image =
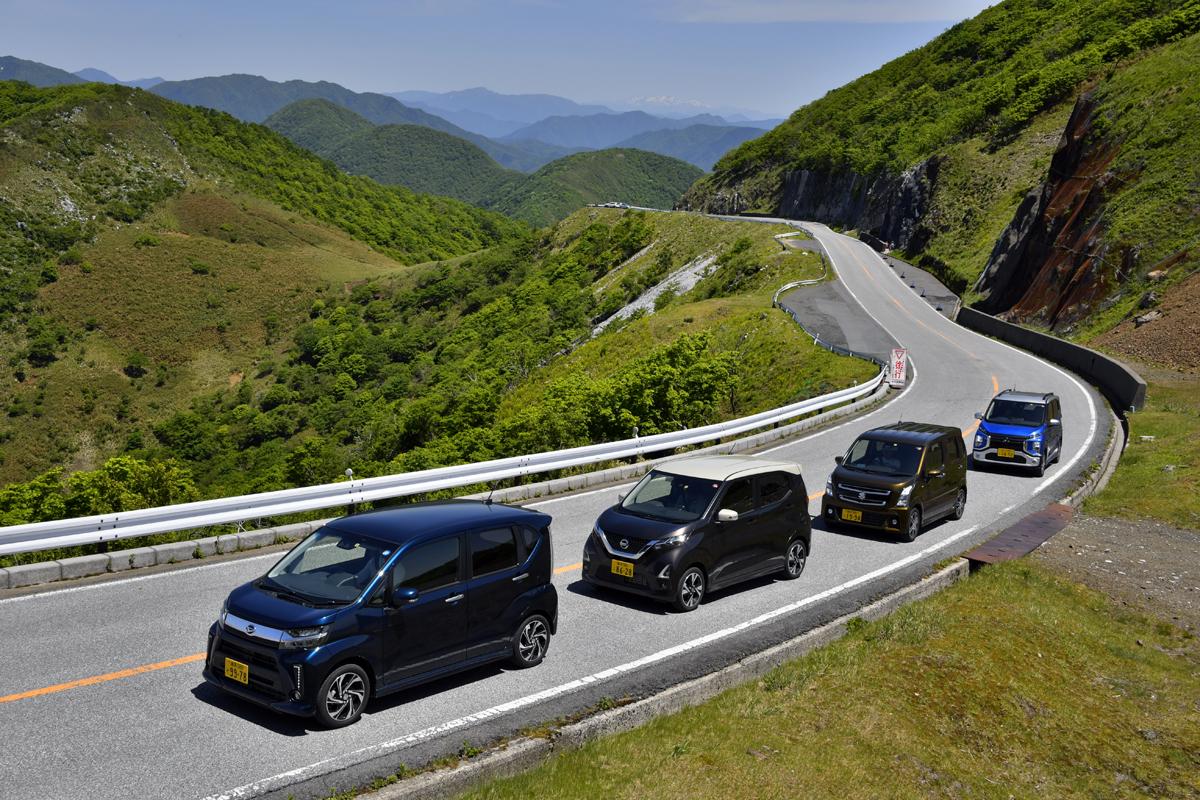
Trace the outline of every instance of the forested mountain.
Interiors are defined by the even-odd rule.
[[[409,105],[435,113],[468,130],[495,138],[506,136],[527,125],[553,115],[576,115],[602,113],[611,113],[611,109],[597,105],[580,104],[566,98],[545,94],[502,94],[480,87],[470,89],[440,93],[421,91],[394,92],[390,95]]]
[[[726,125],[725,119],[712,115],[704,114],[683,118],[671,119],[654,116],[641,111],[633,111],[624,113],[605,113],[582,116],[555,116],[544,119],[510,134],[505,140],[532,139],[562,146],[596,149],[610,147],[633,136],[650,131],[679,129],[698,124],[715,125]]]
[[[150,433],[149,424],[199,392],[239,381],[254,362],[268,363],[323,293],[420,262],[457,256],[525,236],[521,227],[500,215],[449,199],[418,194],[345,174],[263,127],[248,125],[220,112],[183,106],[139,90],[95,83],[40,89],[18,82],[0,82],[0,303],[0,348],[11,377],[0,386],[1,475],[11,479],[52,464],[87,466]]]
[[[730,127],[698,124],[679,129],[655,130],[633,136],[618,143],[617,147],[641,149],[666,155],[686,161],[706,171],[711,169],[714,163],[726,153],[744,142],[762,135],[762,129],[751,127]]]
[[[583,153],[556,160],[529,176],[503,169],[472,143],[430,129],[407,125],[376,125],[328,101],[307,99],[284,108],[266,121],[267,125],[351,173],[366,175],[379,181],[466,200],[538,226],[551,224],[589,203],[616,200],[652,207],[667,207],[700,174],[698,170],[676,159],[636,150],[613,150]]]
[[[1196,167],[1200,125],[1200,2],[1185,0],[1006,0],[951,28],[926,45],[796,111],[787,122],[725,156],[682,200],[685,207],[719,212],[768,211],[856,228],[893,244],[989,311],[1063,330],[1110,325],[1135,308],[1152,283],[1160,292],[1188,275],[1200,261],[1200,175]]]
[[[566,149],[549,143],[520,141],[531,137],[518,137],[512,141],[498,142],[463,129],[434,114],[406,106],[392,96],[374,93],[358,93],[334,83],[293,80],[280,83],[252,75],[227,75],[180,81],[169,81],[153,86],[151,91],[179,102],[222,110],[246,121],[261,122],[282,108],[298,100],[318,98],[328,100],[352,111],[377,125],[396,124],[420,125],[465,139],[475,144],[504,166],[522,171],[530,171],[566,153]]]
[[[84,83],[83,79],[63,70],[37,62],[22,59],[11,56],[0,56],[0,81],[23,81],[38,87],[45,87],[65,84]]]

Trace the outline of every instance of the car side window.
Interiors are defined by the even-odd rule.
[[[403,587],[426,591],[450,585],[460,580],[459,571],[461,539],[458,535],[419,546],[402,555],[392,571],[392,588]]]
[[[944,457],[941,442],[933,444],[930,448],[926,461],[926,471],[940,469],[944,466]]]
[[[961,437],[955,436],[948,441],[952,441],[955,455],[957,460],[961,461],[965,456],[965,446]]]
[[[1059,400],[1056,399],[1051,402],[1051,410],[1050,414],[1051,418],[1057,419],[1061,419],[1061,415],[1060,404]]]
[[[523,554],[526,559],[537,544],[539,537],[539,533],[533,529],[522,525],[519,529],[521,535],[522,543],[524,547]]]
[[[472,576],[476,577],[505,569],[518,566],[518,552],[516,540],[512,528],[499,528],[473,532],[469,535],[472,571]]]
[[[751,481],[747,479],[738,479],[729,483],[723,500],[720,507],[738,512],[739,514],[751,512],[754,507],[754,501]]]
[[[790,492],[790,481],[786,473],[769,473],[758,477],[760,506],[767,506],[784,500]]]

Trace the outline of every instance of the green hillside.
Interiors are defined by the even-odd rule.
[[[150,426],[202,392],[234,384],[254,365],[277,358],[318,297],[415,262],[466,254],[521,235],[520,226],[496,214],[444,198],[425,196],[346,175],[263,127],[246,125],[220,113],[181,106],[145,92],[96,84],[37,89],[23,83],[0,82],[0,303],[0,349],[9,371],[0,392],[0,479],[18,479],[54,464],[84,468],[151,436]]]
[[[329,160],[351,174],[364,175],[384,184],[402,185],[414,191],[443,195],[479,204],[495,193],[501,185],[524,178],[520,173],[502,168],[482,150],[466,140],[425,127],[414,125],[373,125],[362,117],[327,100],[304,100],[285,107],[268,118],[264,124],[300,145]]]
[[[616,201],[652,208],[671,208],[680,194],[703,174],[698,168],[677,159],[634,149],[609,149],[575,154],[550,163],[523,181],[507,186],[488,202],[488,206],[536,226],[549,224],[588,203]]]
[[[58,85],[84,83],[83,79],[66,71],[37,62],[22,59],[11,56],[0,56],[0,81],[22,81],[40,87],[45,87]]]
[[[1095,264],[1060,268],[1087,270],[1084,281],[1097,287],[1087,298],[1072,300],[1067,284],[1049,286],[1045,302],[1093,303],[1122,284],[1140,277],[1197,238],[1195,148],[1191,133],[1200,123],[1193,91],[1197,71],[1193,41],[1200,28],[1200,3],[1190,0],[1006,0],[947,30],[928,44],[796,111],[785,123],[725,156],[683,199],[688,208],[808,212],[840,225],[887,230],[887,217],[913,219],[905,251],[961,290],[972,286],[1027,193],[1047,180],[1049,166],[1077,97],[1084,92],[1096,105],[1078,134],[1102,171],[1094,176],[1095,192],[1070,233],[1094,255]],[[911,185],[928,190],[924,207],[905,207],[902,171],[920,166]],[[881,188],[900,197],[887,207],[872,206]],[[1115,166],[1099,156],[1103,151],[1118,159]],[[809,194],[796,189],[808,175]],[[1137,298],[1136,286],[1121,295]]]
[[[500,164],[511,169],[528,172],[572,150],[542,142],[513,141],[499,142],[465,130],[436,115],[405,105],[393,97],[375,93],[359,93],[330,82],[311,82],[296,80],[278,82],[254,75],[236,74],[159,83],[151,91],[182,103],[220,110],[246,121],[262,122],[274,113],[299,100],[324,99],[350,110],[377,125],[402,124],[421,125],[467,140],[481,148]]]

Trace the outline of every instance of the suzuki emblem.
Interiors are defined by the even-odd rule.
[[[861,500],[865,500],[866,495],[865,492],[860,491],[859,493],[858,491],[858,499]]]
[[[619,541],[619,545],[623,550],[627,550],[629,547],[629,539],[623,539]]]

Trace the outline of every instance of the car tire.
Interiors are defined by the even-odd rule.
[[[1034,474],[1038,477],[1042,477],[1045,473],[1046,467],[1046,458],[1044,452],[1034,470]]]
[[[803,572],[806,564],[808,553],[808,548],[803,539],[798,537],[790,541],[784,556],[784,577],[788,580],[793,580],[799,578]]]
[[[351,663],[341,665],[330,672],[321,685],[316,698],[316,717],[322,725],[332,728],[344,727],[357,722],[365,708],[370,695],[370,680],[366,672],[356,664]]]
[[[906,541],[911,542],[915,541],[921,532],[922,516],[921,511],[919,507],[913,507],[910,511],[907,527],[903,534]]]
[[[695,610],[702,603],[707,587],[705,572],[699,566],[692,566],[681,574],[676,584],[673,600],[673,607],[678,611],[686,613]]]
[[[545,616],[537,613],[526,618],[517,629],[512,642],[512,653],[508,662],[515,668],[524,669],[534,667],[541,663],[548,651],[551,636],[549,623]]]
[[[964,514],[967,495],[965,488],[959,488],[951,513],[951,518],[955,520],[961,520]]]

